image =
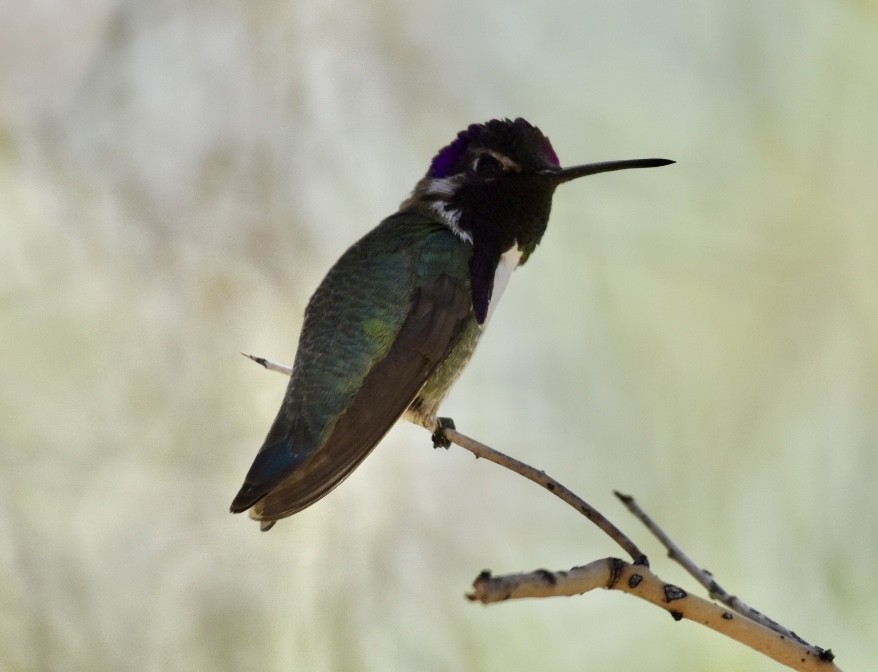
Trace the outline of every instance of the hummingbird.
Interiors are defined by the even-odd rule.
[[[514,269],[526,263],[546,231],[553,195],[558,185],[580,177],[616,170],[664,166],[674,162],[661,158],[601,162],[563,168],[548,138],[530,122],[518,117],[470,125],[433,157],[429,169],[397,211],[351,246],[328,272],[308,302],[290,379],[279,411],[230,509],[234,514],[250,509],[250,515],[267,531],[276,521],[305,509],[329,493],[361,463],[397,421],[403,417],[430,430],[435,447],[450,445],[442,432],[454,422],[437,416],[440,404],[472,356]]]

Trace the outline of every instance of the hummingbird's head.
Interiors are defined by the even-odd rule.
[[[548,138],[538,128],[522,118],[513,120],[492,120],[482,124],[472,124],[436,154],[426,175],[418,182],[409,198],[401,206],[401,210],[420,204],[428,207],[460,238],[475,245],[496,243],[501,253],[516,243],[524,255],[522,262],[536,246],[544,233],[550,212],[552,195],[559,184],[582,176],[615,170],[666,165],[674,162],[662,159],[614,161],[561,168],[557,155]]]
[[[472,270],[475,309],[479,323],[484,321],[493,285],[493,276],[501,256],[513,248],[517,248],[518,264],[524,263],[539,242],[547,226],[553,194],[558,185],[582,176],[622,169],[661,166],[674,162],[662,159],[614,161],[561,168],[558,158],[548,138],[538,128],[521,118],[513,120],[506,119],[471,125],[435,155],[426,175],[418,182],[409,198],[401,204],[401,210],[412,208],[425,209],[437,216],[454,234],[474,247]]]
[[[529,252],[536,246],[545,229],[549,214],[552,194],[558,182],[543,177],[560,169],[557,156],[549,140],[538,128],[521,118],[514,120],[493,120],[483,124],[472,124],[435,155],[427,173],[417,184],[410,198],[402,204],[402,208],[417,204],[426,205],[457,235],[467,242],[475,244],[475,238],[496,240],[502,252],[516,242]]]

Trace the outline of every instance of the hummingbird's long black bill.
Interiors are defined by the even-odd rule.
[[[560,184],[581,177],[607,172],[627,169],[659,167],[676,163],[672,160],[657,158],[623,160],[600,162],[569,167],[551,171],[546,171],[541,174],[554,178]]]

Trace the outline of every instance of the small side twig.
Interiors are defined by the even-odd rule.
[[[697,565],[658,525],[639,505],[632,496],[615,491],[614,493],[632,514],[642,522],[667,550],[669,558],[677,562],[699,583],[707,590],[710,597],[717,600],[734,611],[788,638],[810,647],[816,655],[832,657],[831,651],[813,647],[795,633],[748,605],[738,597],[727,592],[714,578],[711,573]]]

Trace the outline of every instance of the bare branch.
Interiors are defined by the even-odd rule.
[[[445,438],[475,455],[509,469],[542,486],[574,508],[602,530],[628,553],[636,564],[649,565],[647,557],[633,542],[602,514],[555,479],[544,472],[496,450],[449,427],[442,430]],[[240,353],[267,369],[288,375],[292,372],[291,368],[268,359],[245,353]]]
[[[631,564],[615,558],[607,558],[567,571],[553,572],[543,569],[529,573],[495,576],[484,570],[473,582],[473,592],[467,595],[467,599],[485,604],[513,599],[579,595],[597,588],[620,590],[645,600],[669,612],[675,620],[687,619],[705,626],[748,646],[793,669],[802,671],[841,672],[834,663],[832,652],[810,648],[797,639],[792,639],[746,617],[734,614],[726,608],[694,595],[690,595],[682,588],[664,582],[644,566]]]
[[[544,487],[584,515],[620,545],[636,561],[632,564],[613,558],[608,558],[566,571],[537,570],[533,572],[493,577],[488,571],[482,572],[473,583],[474,590],[466,598],[486,604],[513,599],[578,595],[598,587],[621,590],[646,600],[668,611],[676,620],[687,619],[697,622],[740,642],[791,668],[802,671],[840,672],[831,650],[813,646],[722,589],[709,572],[698,567],[649,517],[629,495],[615,493],[664,545],[670,557],[680,563],[713,597],[722,601],[728,608],[689,594],[681,588],[664,582],[649,570],[646,557],[633,542],[600,513],[563,485],[545,473],[450,428],[442,428],[445,438],[472,453],[513,471]],[[268,359],[240,353],[269,370],[291,375],[291,368]]]
[[[647,556],[622,532],[596,509],[555,479],[544,472],[494,449],[461,433],[455,429],[444,428],[444,436],[451,442],[471,452],[477,457],[483,458],[513,471],[545,488],[582,514],[603,531],[629,554],[636,564],[649,566]]]

